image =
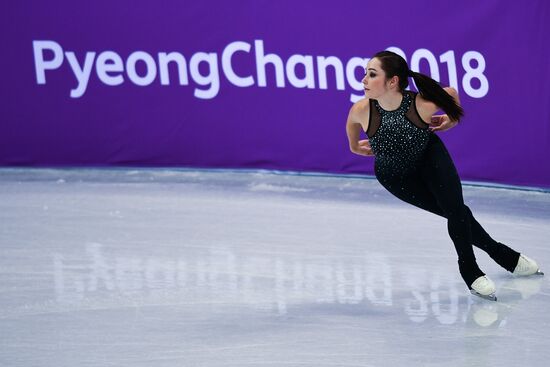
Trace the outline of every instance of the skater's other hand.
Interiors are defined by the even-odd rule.
[[[452,120],[448,117],[449,116],[445,114],[443,115],[434,115],[432,116],[429,129],[432,131],[445,131],[450,129],[454,127],[459,122],[457,121],[450,121]]]

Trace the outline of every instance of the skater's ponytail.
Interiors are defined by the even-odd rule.
[[[399,86],[401,93],[409,86],[408,77],[412,77],[416,85],[421,96],[426,99],[434,103],[444,111],[452,120],[457,121],[465,114],[462,107],[457,104],[453,97],[444,90],[437,81],[421,73],[411,71],[406,62],[400,55],[390,51],[380,51],[372,57],[379,59],[382,67],[386,74],[386,78],[389,79],[397,75],[399,79]]]

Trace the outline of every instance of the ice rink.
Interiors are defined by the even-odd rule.
[[[0,367],[118,366],[249,367],[454,366],[544,366],[550,358],[550,289],[547,277],[514,278],[476,248],[479,265],[497,284],[498,303],[472,297],[458,274],[455,250],[447,233],[446,220],[398,201],[371,178],[288,174],[259,171],[223,171],[101,169],[0,169]],[[550,274],[550,192],[464,185],[464,197],[479,222],[496,239],[537,260],[543,270]]]

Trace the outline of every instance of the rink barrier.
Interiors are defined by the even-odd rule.
[[[254,173],[269,174],[283,176],[298,176],[328,178],[342,178],[361,179],[376,180],[375,175],[334,173],[307,171],[294,171],[280,170],[233,168],[213,168],[179,167],[111,167],[91,166],[89,167],[66,167],[60,168],[52,167],[30,168],[0,167],[0,176],[3,172],[19,170],[80,170],[89,170],[121,171],[130,170],[155,171],[203,172],[214,173]],[[472,187],[535,192],[546,193],[550,193],[550,188],[504,184],[491,182],[477,181],[461,180],[462,185]]]

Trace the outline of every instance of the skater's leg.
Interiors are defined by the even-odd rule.
[[[478,267],[473,250],[472,243],[471,213],[464,204],[460,179],[449,154],[438,136],[434,134],[430,140],[420,167],[420,174],[424,183],[428,187],[448,221],[448,231],[457,252],[460,273],[469,287],[475,280],[484,274]]]
[[[400,199],[419,208],[445,218],[445,214],[438,204],[434,196],[418,175],[414,180],[411,176],[406,180],[379,180],[382,185],[390,192]],[[469,207],[465,205],[465,209],[469,215],[473,245],[488,253],[493,260],[507,270],[513,272],[518,263],[519,253],[505,245],[496,241],[486,232],[473,215]]]
[[[377,173],[377,177],[380,183],[390,192],[399,199],[440,216],[447,218],[449,233],[454,244],[459,258],[459,269],[462,276],[468,287],[479,277],[484,275],[476,263],[471,243],[471,237],[468,219],[465,214],[466,210],[462,209],[462,217],[458,216],[450,210],[450,204],[447,204],[447,211],[443,210],[437,198],[421,176],[419,172],[413,172],[403,177],[386,177]]]
[[[518,263],[520,253],[517,252],[504,244],[497,242],[486,232],[473,215],[469,207],[465,206],[468,213],[469,212],[473,244],[477,247],[488,253],[489,256],[498,264],[507,270],[513,272]]]
[[[405,180],[396,180],[393,182],[380,180],[381,184],[398,198],[408,203],[442,217],[446,218],[445,214],[437,202],[435,197],[421,179],[417,176],[415,180],[412,176]],[[504,244],[497,242],[486,232],[473,215],[469,207],[465,204],[465,209],[469,218],[470,223],[472,244],[484,251],[498,264],[508,271],[513,272],[518,262],[520,254]]]

